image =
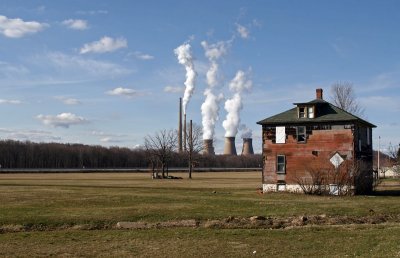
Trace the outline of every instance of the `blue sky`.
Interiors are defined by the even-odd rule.
[[[1,139],[29,140],[37,142],[72,142],[110,146],[124,146],[132,148],[143,144],[143,137],[162,129],[172,129],[177,127],[178,98],[183,96],[186,69],[179,62],[173,50],[185,42],[190,44],[197,75],[194,92],[187,107],[187,116],[197,124],[202,125],[201,106],[205,98],[203,94],[207,87],[206,76],[210,63],[201,44],[202,40],[211,45],[220,42],[225,45],[225,53],[218,61],[218,82],[214,93],[225,95],[219,106],[219,119],[215,126],[216,151],[221,153],[225,131],[222,124],[227,114],[223,103],[234,95],[228,86],[239,70],[244,71],[253,88],[241,93],[243,108],[240,112],[240,124],[244,124],[253,131],[255,151],[261,150],[261,128],[255,122],[293,107],[291,103],[315,99],[315,88],[324,88],[324,98],[329,101],[329,88],[335,81],[353,82],[357,98],[364,108],[367,120],[378,126],[373,133],[375,149],[380,134],[383,149],[400,142],[400,100],[400,1],[257,1],[101,1],[32,1],[2,0],[0,4],[0,135]],[[241,149],[240,131],[235,144]]]

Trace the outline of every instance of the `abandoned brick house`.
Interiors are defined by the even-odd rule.
[[[263,152],[263,165],[262,180],[264,192],[277,191],[306,192],[307,189],[317,188],[334,194],[343,189],[357,193],[363,193],[372,191],[373,178],[372,163],[373,158],[372,143],[372,129],[376,126],[323,100],[323,89],[316,89],[316,99],[309,102],[293,103],[296,107],[258,122],[262,126]]]

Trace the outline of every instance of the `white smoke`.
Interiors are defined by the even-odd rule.
[[[204,93],[206,97],[205,101],[204,102],[201,106],[202,121],[203,129],[203,138],[204,140],[209,139],[213,139],[214,133],[215,125],[218,120],[219,116],[218,117],[219,111],[219,104],[222,99],[223,99],[223,95],[221,94],[217,96],[214,94],[210,88],[207,88]]]
[[[217,96],[212,90],[217,86],[219,81],[218,74],[219,67],[218,60],[227,53],[227,43],[222,41],[209,45],[206,41],[202,41],[201,44],[205,51],[205,55],[209,60],[211,64],[209,69],[206,74],[207,84],[208,86],[204,92],[204,94],[206,97],[204,102],[201,107],[202,118],[203,132],[203,139],[213,139],[215,130],[215,125],[219,118],[219,102],[223,99],[223,95],[221,94]]]
[[[223,122],[223,126],[226,132],[224,137],[235,137],[237,133],[240,122],[240,112],[243,107],[241,94],[246,91],[250,90],[252,86],[252,81],[246,78],[247,76],[245,72],[239,70],[234,78],[229,85],[229,89],[234,93],[233,97],[227,100],[224,107],[227,112],[226,118]]]
[[[186,75],[185,88],[182,106],[183,104],[183,111],[185,115],[186,113],[186,108],[194,91],[195,87],[195,80],[197,75],[194,68],[194,62],[191,50],[191,48],[190,44],[186,43],[185,43],[174,49],[175,56],[176,54],[178,61],[178,62],[184,66],[186,70]]]
[[[252,130],[245,125],[246,124],[242,124],[239,126],[239,130],[243,133],[241,133],[241,138],[252,138]]]

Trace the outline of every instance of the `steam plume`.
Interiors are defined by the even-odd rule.
[[[241,124],[239,128],[240,131],[242,132],[241,137],[242,138],[252,138],[252,130],[245,125],[246,124]]]
[[[192,55],[191,48],[190,44],[186,43],[185,43],[177,47],[174,51],[175,55],[177,56],[178,62],[184,66],[186,70],[186,75],[185,88],[182,106],[183,104],[183,111],[185,115],[186,113],[186,109],[191,97],[193,94],[195,87],[195,80],[197,75],[194,68],[193,56]]]
[[[234,78],[229,85],[229,89],[234,93],[233,97],[227,100],[224,107],[227,112],[226,118],[223,122],[223,126],[226,132],[224,137],[235,137],[237,133],[240,122],[240,112],[243,107],[242,100],[242,96],[241,96],[244,91],[249,91],[252,86],[252,81],[246,78],[245,72],[239,70]]]
[[[206,76],[208,86],[204,92],[205,100],[201,107],[202,118],[203,132],[203,140],[212,139],[214,135],[215,129],[215,125],[218,120],[219,108],[219,103],[223,98],[223,94],[217,95],[212,91],[218,84],[219,79],[218,76],[218,72],[219,68],[218,61],[221,57],[225,55],[227,51],[227,45],[225,42],[221,41],[217,43],[209,45],[206,41],[202,41],[201,44],[205,51],[205,55],[209,60],[211,64]]]

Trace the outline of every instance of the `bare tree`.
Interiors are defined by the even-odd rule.
[[[335,82],[331,87],[331,95],[333,103],[338,107],[352,114],[363,117],[364,113],[364,108],[360,106],[360,105],[357,101],[355,96],[353,84],[349,82]]]
[[[388,155],[391,162],[390,162],[393,167],[392,168],[396,176],[400,176],[400,144],[397,146],[393,146],[390,142],[388,150]]]
[[[165,171],[169,161],[176,146],[177,139],[176,134],[173,130],[165,130],[165,129],[155,133],[152,137],[149,135],[145,137],[145,142],[144,144],[146,152],[149,154],[149,157],[152,161],[157,160],[161,164],[162,170],[162,177],[165,178]]]

